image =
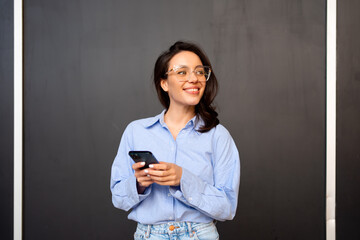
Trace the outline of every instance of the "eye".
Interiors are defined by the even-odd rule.
[[[186,75],[186,71],[182,70],[183,71],[178,71],[177,74],[180,75]]]
[[[205,74],[205,69],[202,67],[197,68],[195,69],[195,73],[200,76],[206,75]]]
[[[177,75],[182,75],[180,76],[184,75],[187,75],[187,71],[188,72],[186,68],[179,68],[181,69],[177,69],[176,72]]]
[[[198,75],[204,75],[205,73],[205,71],[203,70],[197,70],[196,73]]]

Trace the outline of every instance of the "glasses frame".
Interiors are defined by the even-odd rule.
[[[209,69],[208,73],[208,77],[207,75],[205,82],[209,80],[211,75],[211,71],[212,73],[210,66],[205,66],[199,65],[195,67],[193,71],[191,71],[189,75],[187,80],[183,81],[182,79],[181,81],[179,80],[181,82],[188,82],[190,80],[191,74],[195,74],[196,77],[198,76],[195,73],[195,70],[200,67],[204,68],[208,68]],[[164,74],[168,75],[170,72],[174,71],[174,72],[179,69],[182,68],[186,68],[191,69],[188,66],[184,65],[174,65],[174,66]],[[199,79],[198,80],[199,82]]]

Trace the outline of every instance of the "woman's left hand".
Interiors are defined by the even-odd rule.
[[[182,168],[176,164],[164,162],[160,162],[159,164],[152,164],[151,168],[146,169],[148,172],[148,174],[152,180],[156,183],[160,185],[177,186],[181,183],[180,182],[182,175]]]

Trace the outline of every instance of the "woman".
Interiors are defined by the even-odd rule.
[[[112,166],[111,181],[112,200],[115,207],[128,211],[132,209],[128,218],[138,222],[135,239],[219,239],[218,233],[213,220],[232,220],[236,212],[240,173],[240,166],[239,155],[235,144],[228,131],[220,124],[215,110],[212,104],[217,92],[217,80],[212,70],[210,62],[201,49],[194,44],[185,42],[176,42],[170,49],[161,54],[156,62],[154,70],[154,82],[160,101],[165,108],[162,113],[154,117],[134,121],[128,125],[123,134],[117,155]],[[160,163],[150,165],[150,168],[142,169],[145,163],[136,163],[129,157],[128,151],[141,150],[151,151]]]

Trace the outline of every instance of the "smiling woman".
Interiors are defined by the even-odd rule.
[[[156,62],[154,70],[154,82],[159,98],[165,109],[162,113],[154,117],[134,121],[128,125],[123,134],[117,155],[113,163],[111,175],[111,182],[112,200],[115,207],[128,211],[132,210],[128,217],[138,223],[135,239],[147,238],[151,240],[162,239],[219,239],[214,220],[224,221],[233,219],[236,211],[240,177],[240,163],[238,151],[232,138],[229,133],[219,122],[216,111],[212,104],[217,92],[217,80],[212,70],[211,63],[199,47],[191,43],[177,42],[168,50],[161,54]],[[150,165],[144,169],[145,162],[134,162],[129,156],[129,151],[146,151],[155,156],[159,163]]]
[[[169,65],[175,67],[169,70],[166,75],[168,79],[161,79],[160,83],[162,90],[168,94],[170,100],[169,109],[165,117],[165,122],[170,122],[170,130],[175,140],[180,128],[176,128],[176,122],[174,122],[168,117],[173,115],[172,112],[177,113],[183,112],[186,116],[190,112],[192,116],[195,111],[195,107],[200,101],[204,93],[206,85],[206,80],[205,75],[200,72],[197,68],[204,68],[200,59],[195,53],[188,51],[183,51],[178,53],[170,60]],[[196,73],[198,70],[198,74],[191,74]],[[189,69],[195,69],[192,71]]]

